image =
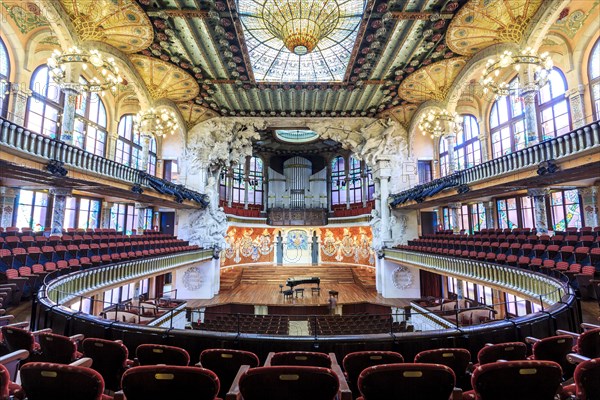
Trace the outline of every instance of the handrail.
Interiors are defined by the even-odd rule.
[[[566,283],[543,274],[506,265],[501,265],[469,259],[465,259],[396,249],[384,249],[385,258],[395,261],[412,265],[430,271],[444,275],[448,275],[476,282],[481,284],[515,292],[534,302],[539,301],[544,305],[551,306],[561,301],[563,294],[567,294],[569,290]]]
[[[464,170],[458,171],[452,175],[436,179],[424,184],[418,185],[410,189],[390,196],[392,206],[396,207],[409,200],[419,198],[422,193],[446,183],[451,179],[452,185],[446,187],[457,187],[470,184],[527,168],[537,166],[541,163],[566,157],[600,146],[600,125],[597,121],[555,138],[546,140],[526,148],[499,157]]]
[[[0,144],[9,148],[58,163],[126,182],[131,184],[153,189],[160,193],[174,195],[177,201],[188,199],[192,200],[204,207],[209,203],[205,195],[191,190],[163,179],[152,176],[145,172],[97,155],[55,139],[30,131],[0,116]]]

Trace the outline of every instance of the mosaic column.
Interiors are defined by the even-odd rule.
[[[12,84],[11,89],[11,93],[15,96],[13,96],[12,119],[15,124],[23,126],[25,125],[25,118],[27,107],[28,98],[32,95],[32,91],[26,88],[24,84]]]
[[[495,229],[495,220],[494,216],[495,210],[494,205],[494,201],[485,201],[487,202],[483,202],[485,212],[486,224],[486,228],[489,229]]]
[[[15,189],[4,187],[0,187],[0,227],[4,228],[12,226],[12,223],[15,211],[14,206],[15,200],[17,193]]]
[[[439,209],[435,209],[436,214],[437,218],[437,224],[436,229],[437,231],[441,231],[444,230],[444,222],[443,209],[441,208],[437,208]]]
[[[488,151],[488,143],[489,137],[487,133],[483,133],[478,136],[478,138],[480,143],[481,153],[481,161],[482,163],[490,160],[491,158]]]
[[[147,171],[149,162],[149,151],[150,143],[152,135],[148,133],[142,133],[140,136],[142,148],[140,159],[140,163],[137,169],[141,170],[145,172]]]
[[[453,133],[449,133],[444,136],[443,140],[446,140],[446,144],[448,149],[448,173],[453,174],[457,169],[454,149],[456,144],[456,135]]]
[[[135,208],[137,212],[137,234],[141,236],[144,232],[145,227],[146,223],[145,216],[145,211],[149,206],[149,204],[143,203],[135,203]]]
[[[528,68],[524,68],[519,76],[520,82],[522,89],[521,95],[523,99],[524,115],[524,128],[525,142],[526,146],[530,146],[538,142],[538,131],[536,107],[535,101],[537,92],[532,84],[529,83],[533,81],[533,71],[528,71]]]
[[[51,224],[51,235],[61,235],[63,231],[63,227],[66,204],[67,197],[70,196],[72,192],[71,189],[59,188],[51,188],[49,192],[53,197],[53,204]]]
[[[462,204],[459,202],[455,202],[453,203],[448,203],[448,205],[450,212],[450,224],[454,234],[459,234],[460,232],[460,227],[459,214],[458,212],[460,208],[461,210]]]
[[[432,174],[432,180],[434,180],[440,178],[441,173],[440,172],[440,165],[439,161],[440,159],[439,155],[440,141],[445,139],[441,138],[434,139],[433,157]]]
[[[585,112],[584,101],[583,97],[585,90],[585,86],[580,84],[577,88],[572,89],[567,92],[569,99],[572,122],[573,129],[581,128],[586,124],[585,117]]]
[[[598,200],[599,186],[590,186],[592,187],[580,188],[579,193],[581,197],[582,201],[582,207],[584,214],[584,223],[586,227],[595,227],[600,226],[600,220],[598,204]]]
[[[546,207],[546,198],[548,194],[548,189],[544,188],[534,188],[532,189],[528,189],[528,196],[534,199],[533,200],[535,225],[538,234],[548,234],[548,225]]]
[[[64,93],[65,99],[64,108],[61,121],[60,134],[60,140],[65,143],[72,145],[74,138],[74,128],[76,109],[76,100],[78,95],[77,91],[71,88],[63,88],[62,91]]]
[[[107,141],[106,158],[111,160],[115,160],[116,156],[116,150],[118,138],[118,132],[114,131],[116,132],[109,132],[107,135]]]
[[[102,203],[101,220],[101,228],[104,229],[110,229],[111,211],[112,208],[114,204],[115,203],[103,201]]]

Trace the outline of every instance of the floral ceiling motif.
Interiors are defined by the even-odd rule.
[[[545,0],[470,0],[457,14],[450,23],[447,35],[447,46],[456,53],[470,56],[482,49],[494,44],[508,42],[519,43],[527,26],[536,12]]]
[[[39,7],[33,2],[14,0],[4,0],[0,2],[4,10],[1,11],[2,17],[9,15],[16,25],[21,34],[25,35],[37,28],[49,26],[48,21],[42,13]]]
[[[139,55],[131,55],[130,60],[144,81],[152,98],[155,100],[166,98],[176,102],[185,102],[193,99],[199,94],[199,87],[195,79],[183,70],[167,62],[153,58]]]
[[[423,68],[408,76],[401,84],[398,91],[401,98],[412,103],[421,103],[430,100],[438,100],[443,101],[446,97],[451,86],[454,80],[467,61],[467,57],[458,57],[437,62]]]
[[[188,102],[182,103],[177,104],[178,107],[185,121],[188,128],[189,129],[194,126],[201,122],[211,118],[217,116],[217,113],[209,109],[196,104],[192,101]]]
[[[403,127],[408,128],[411,120],[418,107],[416,104],[405,104],[392,109],[384,111],[381,115],[382,118],[387,118],[391,117],[398,121]]]

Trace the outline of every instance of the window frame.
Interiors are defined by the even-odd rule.
[[[60,140],[60,123],[63,121],[61,117],[64,112],[64,105],[65,97],[63,92],[58,86],[51,82],[48,66],[44,64],[37,67],[34,71],[31,77],[29,88],[32,92],[28,99],[27,103],[24,123],[25,127],[31,131],[56,140]],[[36,83],[38,75],[44,70],[46,70],[46,77],[43,90],[44,94],[38,93],[35,89]],[[32,114],[38,115],[41,119],[41,125],[38,129],[30,125],[32,120]],[[41,114],[32,111],[32,102],[39,101],[42,105]],[[58,93],[56,101],[48,97],[48,92],[51,87],[55,87]],[[56,111],[57,117],[56,122],[46,116],[48,108]],[[55,124],[55,132],[53,137],[50,130],[46,129],[47,124]],[[46,134],[47,130],[50,134]]]
[[[492,103],[488,119],[489,123],[489,135],[492,152],[492,158],[498,158],[515,151],[519,150],[515,142],[515,126],[520,123],[523,128],[523,136],[525,132],[525,109],[524,104],[521,104],[521,114],[516,114],[512,103],[522,102],[522,98],[512,95],[500,97]],[[502,132],[506,129],[508,129],[510,145],[510,149],[504,149]],[[507,119],[501,123],[500,102],[505,102],[507,114]],[[519,79],[516,75],[508,84],[512,86],[519,84]],[[500,144],[500,154],[497,154],[495,146],[496,142]],[[494,126],[492,117],[496,114],[497,125]],[[499,141],[494,141],[494,133],[498,134]],[[527,147],[526,138],[523,138],[523,148]]]
[[[75,120],[73,140],[73,145],[99,156],[104,157],[106,153],[106,140],[108,136],[108,115],[105,104],[97,93],[86,93],[77,95],[77,101],[85,102],[85,106],[83,114],[75,113]],[[83,142],[81,147],[75,141],[78,134],[83,135]],[[96,107],[96,121],[91,118],[92,107]],[[82,133],[76,129],[78,121],[82,124]],[[98,133],[103,134],[104,140],[98,140]],[[102,112],[104,115],[104,126],[100,122]],[[93,149],[90,149],[89,143],[94,142]],[[101,143],[101,150],[98,152],[98,144]],[[84,77],[79,77],[82,81],[87,82]],[[90,132],[95,132],[92,138]]]
[[[64,228],[87,229],[93,229],[100,228],[101,221],[102,215],[102,199],[93,197],[83,196],[70,196],[66,199],[68,203],[69,199],[74,199],[75,203],[75,207],[67,210],[72,210],[74,216],[73,221],[73,226],[68,226],[71,224],[67,224],[67,217],[66,219],[67,212],[65,212],[65,217]],[[85,220],[89,221],[92,214],[92,202],[97,203],[98,205],[96,223],[94,227],[86,223],[86,226],[82,226],[82,216],[85,212],[87,214],[87,218],[84,217]],[[87,210],[82,210],[82,201],[89,201],[89,206]]]
[[[347,188],[348,183],[346,180],[346,161],[344,157],[340,155],[333,158],[331,162],[331,202],[332,206],[341,205],[347,205]]]
[[[542,104],[541,90],[536,95],[536,109],[538,129],[538,141],[549,140],[565,134],[571,131],[572,127],[572,121],[570,104],[566,95],[568,91],[568,83],[564,74],[559,68],[554,67],[551,72],[558,74],[564,85],[564,91],[555,96],[552,95],[552,81],[549,80],[542,90],[548,89],[551,94],[551,98]],[[556,125],[557,116],[554,113],[555,109],[560,103],[564,103],[566,108],[566,114],[568,120],[568,124],[565,131],[561,134],[557,134]],[[551,136],[547,135],[544,135],[544,123],[542,120],[543,112],[547,110],[552,110],[552,119],[544,122],[552,121],[555,128]],[[562,114],[557,117],[559,117],[565,114]]]
[[[554,231],[566,231],[566,228],[573,227],[581,228],[581,227],[585,226],[585,222],[582,207],[582,201],[581,196],[576,188],[569,190],[564,190],[554,191],[547,197],[547,211],[549,208],[549,224]],[[578,218],[579,224],[570,224],[570,221],[565,220],[569,214],[567,207],[573,204],[577,204],[579,220]],[[578,203],[569,203],[567,204],[565,192],[570,192],[572,191],[576,191]],[[564,218],[557,222],[555,214],[555,208],[560,208],[562,208],[562,214]],[[560,193],[561,199],[561,204],[553,205],[553,196]],[[565,223],[564,229],[557,229],[558,224],[562,222],[564,219]]]
[[[588,64],[588,75],[590,94],[593,112],[594,120],[600,120],[600,66],[598,69],[598,76],[593,76],[594,70],[593,72],[594,61],[600,62],[600,38],[598,38],[594,44],[590,53]],[[594,94],[595,93],[594,89],[596,89],[597,98]]]
[[[264,168],[264,164],[261,158],[252,155],[249,159],[247,174],[247,179],[248,205],[262,206],[264,199],[263,179]],[[256,185],[251,185],[251,183],[256,183]]]
[[[11,61],[7,46],[2,38],[0,38],[0,52],[4,57],[0,56],[0,60],[6,61],[5,68],[6,66],[6,74],[3,75],[1,65],[0,68],[0,80],[5,80],[7,83],[0,85],[0,90],[4,92],[8,91],[10,87]],[[0,117],[6,118],[8,115],[8,110],[9,96],[7,93],[0,102]]]
[[[135,169],[139,169],[139,165],[141,161],[142,149],[140,134],[136,130],[134,127],[134,115],[129,113],[121,115],[117,128],[118,134],[115,153],[115,161]],[[128,147],[129,151],[125,153],[124,148]],[[122,127],[122,123],[127,124]]]
[[[15,199],[13,209],[14,209],[12,225],[20,228],[25,227],[34,228],[37,223],[41,225],[43,229],[51,226],[51,220],[53,201],[48,192],[37,190],[20,189]],[[19,225],[19,215],[22,207],[20,206],[30,207],[29,216],[29,221],[28,225]],[[22,199],[22,192],[32,192],[32,197],[31,204],[27,204],[21,203]],[[38,204],[38,196],[45,196],[46,205]],[[40,218],[43,214],[43,220],[38,221],[34,220],[36,214],[38,209],[44,209],[43,211],[39,210]]]

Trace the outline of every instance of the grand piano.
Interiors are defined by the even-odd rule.
[[[296,286],[303,284],[305,284],[316,283],[318,288],[320,285],[320,278],[318,277],[291,277],[293,278],[288,278],[286,281],[286,286],[288,286],[292,289]]]

